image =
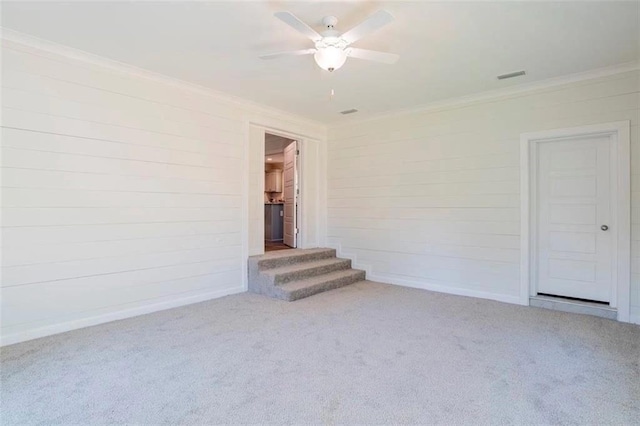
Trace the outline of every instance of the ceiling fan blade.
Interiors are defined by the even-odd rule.
[[[310,39],[314,41],[321,40],[322,36],[290,12],[277,12],[273,15],[278,18],[296,30]]]
[[[313,54],[316,52],[316,49],[311,48],[307,49],[291,51],[278,52],[265,54],[258,56],[262,59],[273,59],[286,56],[297,56]]]
[[[394,17],[388,12],[384,10],[380,10],[372,15],[364,21],[342,35],[341,38],[350,44],[371,33],[386,25],[394,20]]]
[[[366,60],[389,64],[394,64],[399,59],[399,55],[391,53],[382,52],[364,49],[354,48],[347,48],[347,56],[356,58]]]

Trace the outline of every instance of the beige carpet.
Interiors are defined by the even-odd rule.
[[[640,327],[597,318],[543,310],[367,282],[360,283],[291,303],[246,293],[11,346],[2,350],[2,424],[236,424],[240,423],[301,424],[366,424],[399,423],[428,424],[640,424]]]

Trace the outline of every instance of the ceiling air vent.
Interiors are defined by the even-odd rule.
[[[342,111],[339,113],[345,115],[355,113],[359,111],[356,109],[349,109],[347,110]]]
[[[521,71],[519,71],[505,74],[499,75],[497,77],[499,80],[512,78],[522,76],[526,74],[527,73],[523,70]]]

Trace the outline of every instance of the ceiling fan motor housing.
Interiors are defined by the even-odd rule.
[[[333,29],[337,24],[338,20],[335,16],[325,16],[322,20],[323,25],[329,29]]]

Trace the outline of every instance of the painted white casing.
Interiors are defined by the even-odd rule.
[[[521,196],[520,215],[520,248],[521,304],[528,305],[530,296],[537,294],[535,290],[538,275],[537,260],[539,239],[538,234],[539,225],[538,220],[539,208],[537,204],[540,187],[537,178],[538,169],[543,162],[538,159],[539,144],[598,135],[606,139],[608,160],[606,181],[612,180],[608,190],[602,190],[603,194],[607,192],[611,203],[605,215],[610,229],[611,246],[605,252],[612,261],[611,270],[607,270],[608,279],[604,278],[601,283],[611,283],[608,293],[611,307],[616,307],[618,321],[630,322],[630,301],[631,245],[630,241],[631,231],[630,214],[631,210],[630,165],[630,121],[613,122],[521,134],[520,140],[520,192]],[[548,187],[542,191],[549,191]]]

